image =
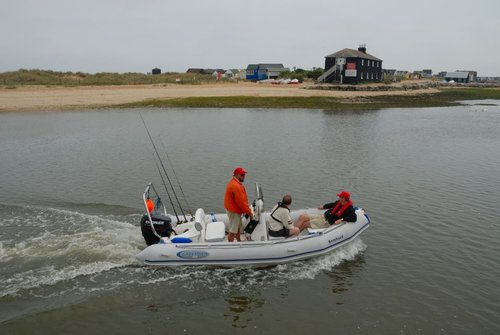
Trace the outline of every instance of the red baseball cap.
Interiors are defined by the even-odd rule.
[[[233,175],[238,175],[236,174],[243,175],[244,175],[248,172],[245,169],[241,167],[237,167],[237,169],[236,167],[233,173]]]
[[[350,193],[346,191],[342,191],[338,194],[337,195],[338,197],[342,197],[346,199],[347,200],[351,199],[350,198]]]

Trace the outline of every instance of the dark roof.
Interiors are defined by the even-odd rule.
[[[382,60],[374,56],[367,53],[361,52],[362,51],[346,48],[330,55],[324,57],[327,58],[360,58],[379,61],[383,61]]]
[[[461,72],[458,71],[454,72],[446,72],[445,78],[456,78],[467,79],[469,75],[469,73],[467,72]]]
[[[250,64],[247,66],[247,70],[253,70],[258,68],[263,69],[269,69],[269,70],[273,69],[278,70],[276,69],[281,69],[281,70],[285,69],[283,65],[284,64],[270,64],[261,63],[257,64]]]
[[[260,68],[273,69],[284,69],[284,68],[283,64],[259,64],[260,66]]]

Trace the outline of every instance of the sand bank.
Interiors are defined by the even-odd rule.
[[[363,92],[353,92],[318,90],[305,89],[304,84],[298,85],[278,85],[241,82],[239,83],[223,83],[200,85],[182,85],[176,84],[154,85],[118,86],[70,87],[20,87],[13,89],[0,88],[0,111],[35,111],[58,110],[91,107],[101,107],[141,101],[149,99],[164,99],[194,97],[241,96],[270,97],[287,97],[296,96],[301,97],[324,96],[351,99],[362,97],[389,95],[411,95],[438,92],[434,89]]]

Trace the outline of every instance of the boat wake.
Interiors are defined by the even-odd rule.
[[[143,245],[142,237],[138,234],[138,228],[130,223],[67,210],[27,206],[23,207],[0,205],[0,228],[2,232],[0,236],[0,265],[2,269],[0,280],[3,284],[0,297],[20,295],[23,291],[29,290],[35,294],[43,294],[54,290],[57,285],[65,286],[79,277],[87,277],[136,263],[134,256]],[[131,223],[137,220],[135,216],[130,218]]]

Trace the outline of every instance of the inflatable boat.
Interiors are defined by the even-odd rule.
[[[256,184],[256,198],[251,206],[254,212],[254,221],[244,220],[244,226],[248,224],[255,225],[253,231],[245,237],[242,232],[241,242],[229,242],[227,238],[228,219],[227,214],[206,213],[203,209],[197,209],[192,216],[185,216],[181,219],[168,213],[153,185],[149,184],[146,188],[143,197],[144,204],[146,211],[141,220],[141,228],[147,247],[135,257],[141,262],[148,265],[161,265],[166,266],[193,265],[238,266],[244,265],[255,266],[265,266],[297,261],[322,255],[352,241],[370,226],[370,219],[362,208],[356,208],[357,222],[346,222],[323,229],[305,229],[298,236],[285,238],[281,237],[277,238],[269,236],[267,223],[269,218],[269,213],[264,211],[264,204],[261,188]],[[291,216],[294,223],[302,213],[316,214],[323,212],[316,209],[291,210]]]

